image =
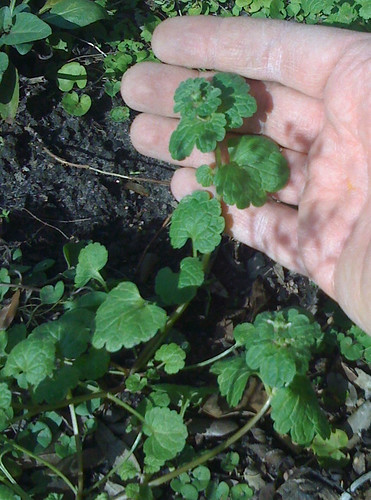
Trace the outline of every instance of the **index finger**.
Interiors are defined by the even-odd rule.
[[[156,28],[151,42],[155,55],[161,60],[169,64],[194,68],[200,68],[237,73],[247,78],[277,82],[300,91],[310,96],[321,98],[329,76],[339,60],[353,43],[370,35],[363,33],[329,27],[299,24],[294,22],[244,17],[226,18],[211,16],[184,16],[165,20]]]

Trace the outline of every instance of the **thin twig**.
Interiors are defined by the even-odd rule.
[[[25,208],[21,209],[25,211],[26,211],[29,215],[42,224],[55,230],[59,232],[62,236],[68,240],[72,239],[71,238],[67,236],[64,232],[57,227],[50,224],[42,220],[35,215],[27,209]]]

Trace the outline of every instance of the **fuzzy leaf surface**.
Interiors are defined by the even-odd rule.
[[[230,205],[236,205],[237,208],[242,209],[247,208],[251,203],[255,206],[262,206],[266,200],[266,192],[261,187],[261,179],[257,170],[249,170],[240,166],[236,163],[232,163],[223,165],[217,169],[213,180],[217,193],[223,198],[224,202]]]
[[[191,78],[182,82],[176,90],[174,97],[175,104],[174,107],[174,112],[179,113],[183,116],[191,117],[193,118],[197,116],[204,118],[209,116],[216,111],[221,102],[220,96],[221,90],[212,86],[210,82],[203,78]]]
[[[210,371],[218,376],[217,379],[221,395],[226,397],[228,403],[231,407],[235,407],[240,402],[248,379],[253,372],[247,367],[243,356],[236,356],[235,358],[218,361],[212,365]]]
[[[75,286],[79,288],[85,285],[91,279],[96,279],[100,280],[101,276],[99,272],[106,264],[108,259],[108,253],[106,248],[99,243],[91,243],[80,251],[76,268],[75,282]]]
[[[145,462],[150,463],[153,461],[159,465],[164,463],[165,461],[174,458],[184,448],[187,435],[187,429],[180,415],[176,412],[167,408],[154,407],[145,413],[145,423],[143,427],[143,431],[148,437],[145,442],[143,448],[145,455]]]
[[[53,342],[49,340],[30,339],[28,338],[18,343],[11,351],[7,359],[3,372],[6,377],[12,376],[18,379],[23,376],[29,384],[36,386],[44,379],[52,373],[54,367],[55,353],[55,347]]]
[[[199,184],[200,184],[204,187],[208,187],[212,185],[213,184],[214,176],[213,170],[208,166],[210,165],[202,165],[196,169],[196,179]]]
[[[165,372],[169,374],[173,374],[177,373],[184,367],[185,363],[186,354],[181,347],[174,343],[162,345],[155,353],[155,360],[165,363],[164,368]]]
[[[264,202],[266,198],[266,193],[275,192],[284,187],[288,180],[289,176],[289,171],[286,160],[281,154],[277,145],[272,141],[267,138],[260,136],[242,136],[244,137],[230,139],[228,142],[228,149],[231,165],[238,165],[235,174],[229,165],[227,172],[223,173],[221,178],[214,181],[219,193],[224,196],[224,189],[231,205],[239,203],[241,209],[242,199],[254,196],[250,202],[257,206],[261,206]],[[232,182],[233,174],[237,177],[232,188],[228,189],[228,183]],[[243,196],[242,186],[249,192]],[[239,190],[237,188],[239,183],[243,183]],[[246,207],[248,206],[246,200],[244,203]],[[246,172],[244,177],[242,171]]]
[[[194,248],[201,253],[211,253],[219,244],[221,240],[221,234],[224,229],[225,222],[221,214],[221,205],[215,198],[211,198],[207,192],[197,191],[183,198],[173,213],[170,230],[170,237],[173,248],[182,248],[190,237],[191,238]]]
[[[212,82],[213,86],[221,90],[221,95],[222,105],[217,111],[225,113],[227,120],[227,127],[230,129],[241,127],[243,123],[243,118],[251,117],[257,110],[257,106],[255,98],[249,94],[250,87],[246,82],[244,78],[236,74],[230,73],[218,73],[213,77]]]
[[[96,328],[93,337],[93,344],[95,348],[99,349],[105,346],[109,352],[117,351],[123,347],[130,348],[153,337],[157,332],[161,328],[165,325],[167,318],[166,312],[158,306],[149,303],[141,297],[139,292],[135,284],[130,282],[122,282],[109,292],[106,299],[97,310],[96,319]]]
[[[283,434],[290,432],[292,440],[299,444],[308,445],[313,439],[315,434],[318,434],[325,439],[330,437],[330,426],[318,403],[317,397],[309,380],[304,376],[296,376],[289,386],[280,388],[276,393],[272,399],[272,412],[271,416],[274,421],[274,428],[278,433]]]
[[[186,257],[181,261],[180,266],[179,287],[183,288],[192,286],[193,287],[197,287],[201,286],[204,280],[204,274],[202,262],[198,258],[194,257]]]
[[[223,140],[225,136],[225,132],[226,120],[223,114],[219,113],[214,113],[208,117],[201,118],[197,116],[193,117],[186,117],[181,119],[176,130],[172,133],[169,144],[169,150],[173,159],[178,160],[182,160],[189,156],[195,146],[202,152],[206,152],[213,151],[216,147],[217,143]]]
[[[283,311],[262,313],[257,316],[253,326],[249,323],[236,326],[237,338],[244,339],[246,350],[246,364],[253,370],[257,370],[264,383],[271,387],[280,387],[291,382],[297,374],[305,374],[308,369],[308,365],[311,355],[311,349],[322,339],[322,333],[319,324],[305,314],[301,314],[297,309],[292,308]]]

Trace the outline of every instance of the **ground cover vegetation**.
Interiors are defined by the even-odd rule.
[[[346,413],[352,399],[367,421],[367,399],[370,395],[371,339],[330,304],[315,316],[306,308],[291,305],[261,312],[257,309],[249,318],[232,317],[231,328],[218,349],[208,356],[188,335],[187,314],[194,321],[193,307],[202,304],[203,318],[208,316],[214,297],[216,256],[222,241],[224,222],[221,212],[221,199],[240,208],[265,204],[267,193],[280,189],[288,180],[288,169],[278,147],[266,138],[249,136],[227,143],[229,162],[223,163],[222,142],[226,134],[256,112],[256,104],[244,79],[222,72],[209,81],[202,78],[182,82],[175,95],[175,109],[182,117],[168,147],[174,159],[185,159],[194,148],[216,152],[216,167],[200,166],[196,175],[203,186],[215,186],[216,198],[201,190],[183,199],[172,214],[169,231],[173,268],[166,266],[153,273],[153,283],[140,284],[110,272],[107,247],[95,241],[69,242],[63,246],[64,267],[54,272],[55,260],[48,258],[29,266],[19,248],[8,248],[0,272],[0,356],[1,498],[89,498],[93,499],[130,498],[240,499],[258,497],[262,485],[246,472],[247,462],[239,443],[260,426],[302,463],[314,462],[319,471],[340,470],[354,465],[351,443],[368,428],[364,422],[350,425]],[[20,63],[33,50],[50,51],[45,75],[60,92],[60,102],[66,112],[80,117],[96,105],[85,92],[90,82],[99,83],[113,103],[108,113],[115,122],[126,120],[130,112],[116,100],[121,75],[132,63],[153,58],[148,44],[155,25],[166,16],[201,14],[247,15],[296,19],[302,22],[325,22],[367,30],[371,13],[368,3],[263,0],[241,1],[183,1],[117,2],[82,0],[49,0],[45,2],[11,2],[2,8],[0,111],[5,121],[17,119]],[[230,415],[235,416],[234,427],[213,432],[214,444],[205,440],[197,418],[207,410],[215,422],[227,422]],[[84,44],[97,53],[98,60],[88,64],[73,60]],[[346,488],[362,489],[366,475],[358,483],[326,481],[347,499]],[[280,469],[276,480],[283,486],[290,481]],[[8,207],[1,207],[4,222],[9,216]],[[191,326],[197,337],[202,323]],[[355,451],[367,461],[360,445]],[[336,358],[336,368],[325,369]]]

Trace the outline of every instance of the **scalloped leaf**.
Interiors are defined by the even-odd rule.
[[[194,249],[202,253],[211,253],[219,244],[221,240],[221,234],[224,230],[225,224],[224,218],[221,215],[221,206],[219,201],[212,197],[205,191],[197,191],[183,198],[177,207],[172,216],[170,231],[170,237],[173,248],[182,248],[190,237],[192,241]]]
[[[274,421],[274,428],[278,433],[283,434],[290,432],[292,440],[298,444],[307,445],[313,440],[315,434],[319,434],[324,440],[330,438],[330,425],[320,407],[315,393],[309,380],[304,376],[296,376],[293,381],[289,386],[280,388],[273,397],[271,402],[272,410],[271,416]]]
[[[253,371],[247,366],[242,355],[236,357],[218,361],[212,365],[210,371],[218,376],[217,379],[221,395],[226,397],[228,403],[231,407],[235,407],[241,400],[248,378],[252,375]]]
[[[98,349],[104,347],[110,352],[118,351],[121,347],[130,348],[153,337],[157,332],[161,328],[165,325],[167,318],[166,312],[162,308],[150,303],[142,298],[135,284],[130,282],[122,282],[109,292],[106,299],[100,306],[97,311],[96,318],[96,328],[93,337],[93,346]]]

